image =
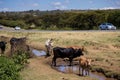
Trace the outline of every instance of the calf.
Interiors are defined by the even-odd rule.
[[[79,61],[79,75],[80,73],[80,68],[82,68],[82,77],[84,75],[84,71],[85,71],[85,75],[89,75],[89,72],[91,64],[91,59],[87,59],[86,57],[82,56],[80,56]]]
[[[6,47],[7,42],[3,41],[0,41],[0,46],[1,52],[3,55]]]

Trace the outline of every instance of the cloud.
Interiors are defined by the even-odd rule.
[[[102,10],[114,9],[120,9],[120,7],[105,7],[101,8],[89,8],[92,10],[99,10],[97,9]]]
[[[66,9],[66,7],[63,3],[59,2],[53,2],[52,5],[55,9]]]
[[[21,5],[27,7],[38,7],[40,5],[37,3],[27,3],[27,4],[24,2],[22,2]]]
[[[40,5],[38,3],[34,3],[33,2],[32,6],[36,7]]]
[[[103,7],[105,8],[100,8],[104,10],[111,9],[116,9],[113,7]]]
[[[53,2],[53,5],[56,6],[61,6],[63,4],[60,2]]]
[[[10,11],[12,9],[8,8],[0,8],[0,11]]]
[[[113,9],[120,9],[120,7],[103,7],[105,8],[101,8],[101,10]]]

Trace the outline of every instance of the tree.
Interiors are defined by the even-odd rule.
[[[108,22],[112,23],[116,26],[118,27],[116,28],[120,28],[120,11],[117,11],[110,13],[108,17]]]

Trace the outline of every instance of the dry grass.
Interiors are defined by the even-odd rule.
[[[25,37],[25,35],[28,39],[28,41],[27,43],[31,46],[37,49],[45,49],[44,45],[46,40],[49,38],[53,38],[54,40],[54,46],[60,46],[64,47],[69,46],[85,46],[87,49],[89,53],[90,54],[84,55],[86,56],[93,59],[95,61],[92,63],[94,68],[96,65],[97,67],[117,73],[119,73],[120,74],[120,38],[120,33],[118,32],[71,32],[67,31],[65,32],[38,32],[34,33],[26,32],[20,33],[22,32],[0,32],[0,36],[5,36],[10,38],[13,37]],[[24,78],[26,80],[62,80],[61,77],[65,77],[70,79],[68,80],[78,80],[79,77],[70,74],[66,74],[60,73],[51,69],[50,66],[46,66],[43,62],[44,59],[39,58],[37,59],[30,59],[30,63],[31,62],[29,67],[22,71],[22,75]],[[83,77],[81,78],[80,76],[80,78],[84,80],[88,80],[86,76],[84,79]],[[9,52],[9,47],[8,47],[6,52]],[[45,68],[44,70],[42,69]]]

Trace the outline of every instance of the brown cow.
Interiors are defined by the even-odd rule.
[[[85,71],[85,75],[89,75],[89,71],[91,66],[91,59],[87,59],[87,58],[83,56],[79,56],[81,57],[77,60],[79,60],[79,75],[80,73],[80,68],[82,68],[82,77],[84,75],[84,71]]]

